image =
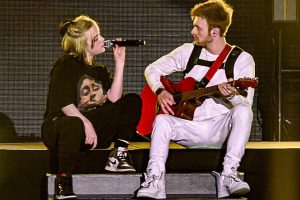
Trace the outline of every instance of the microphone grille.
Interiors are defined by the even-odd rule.
[[[111,40],[105,40],[104,43],[104,47],[107,48],[111,48],[113,46],[113,42],[112,44]]]

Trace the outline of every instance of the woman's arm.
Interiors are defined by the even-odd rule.
[[[116,45],[113,49],[113,52],[116,66],[115,67],[115,71],[113,81],[110,89],[108,92],[108,98],[111,102],[115,102],[120,98],[121,98],[123,90],[123,78],[125,62],[125,47],[120,47]]]

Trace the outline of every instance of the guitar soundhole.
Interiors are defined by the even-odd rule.
[[[195,110],[197,106],[199,106],[196,100],[192,99],[193,100],[184,101],[182,104],[179,116],[184,119],[191,120],[193,119],[194,113]]]
[[[181,93],[177,93],[173,95],[174,100],[176,104],[172,106],[174,107],[178,106],[180,103],[182,99],[182,94]]]

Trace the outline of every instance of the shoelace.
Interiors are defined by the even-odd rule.
[[[227,175],[229,183],[231,184],[235,182],[241,182],[241,179],[236,175],[234,174],[232,174],[228,176]]]
[[[72,179],[70,178],[61,178],[60,181],[60,183],[58,183],[58,190],[59,188],[58,194],[60,195],[64,195],[62,194],[66,191],[63,191],[67,188],[64,189],[64,187],[72,187]]]
[[[59,188],[58,194],[61,195],[63,194],[63,188],[61,184],[58,184],[58,190]]]
[[[145,173],[144,172],[144,176],[147,178],[145,178],[145,182],[142,183],[141,186],[147,188],[149,188],[150,184],[156,180],[159,180],[159,176],[152,174],[153,175],[149,175]],[[156,186],[159,188],[159,185]]]
[[[126,159],[128,155],[127,151],[118,151],[117,153],[117,157],[122,160],[123,163],[127,163],[127,159]]]

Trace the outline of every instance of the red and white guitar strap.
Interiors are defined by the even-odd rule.
[[[200,87],[204,88],[212,78],[218,69],[222,66],[223,62],[229,53],[231,49],[232,49],[230,45],[226,44],[222,51],[212,65],[206,74],[202,79],[201,81],[196,84],[197,89],[198,88]]]

